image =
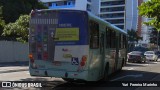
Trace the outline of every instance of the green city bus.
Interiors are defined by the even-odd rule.
[[[59,9],[57,10],[33,10],[30,15],[31,15],[30,23],[29,36],[29,54],[30,62],[29,67],[30,75],[33,76],[50,77],[54,77],[61,78],[68,81],[74,81],[79,80],[90,81],[107,80],[109,75],[117,71],[122,69],[127,58],[127,52],[126,48],[127,44],[127,32],[103,20],[89,12],[80,10],[69,10]]]

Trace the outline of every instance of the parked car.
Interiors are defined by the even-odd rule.
[[[158,60],[158,56],[155,51],[146,51],[144,54],[147,60],[151,60],[156,61]]]
[[[133,51],[129,53],[128,54],[128,62],[141,62],[139,63],[143,62],[146,62],[146,58],[143,53],[144,52],[138,51]]]

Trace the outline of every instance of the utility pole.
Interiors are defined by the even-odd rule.
[[[157,49],[159,52],[159,32],[158,30],[157,37]]]

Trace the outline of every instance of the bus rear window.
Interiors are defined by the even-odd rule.
[[[55,41],[79,41],[79,28],[56,28],[55,39]]]

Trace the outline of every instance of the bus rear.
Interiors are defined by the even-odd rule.
[[[40,10],[38,11],[32,11],[31,14],[30,24],[29,39],[29,53],[30,63],[29,67],[30,75],[34,76],[55,77],[66,78],[87,80],[88,76],[89,51],[89,45],[88,24],[88,17],[87,12],[83,11],[73,10]]]

